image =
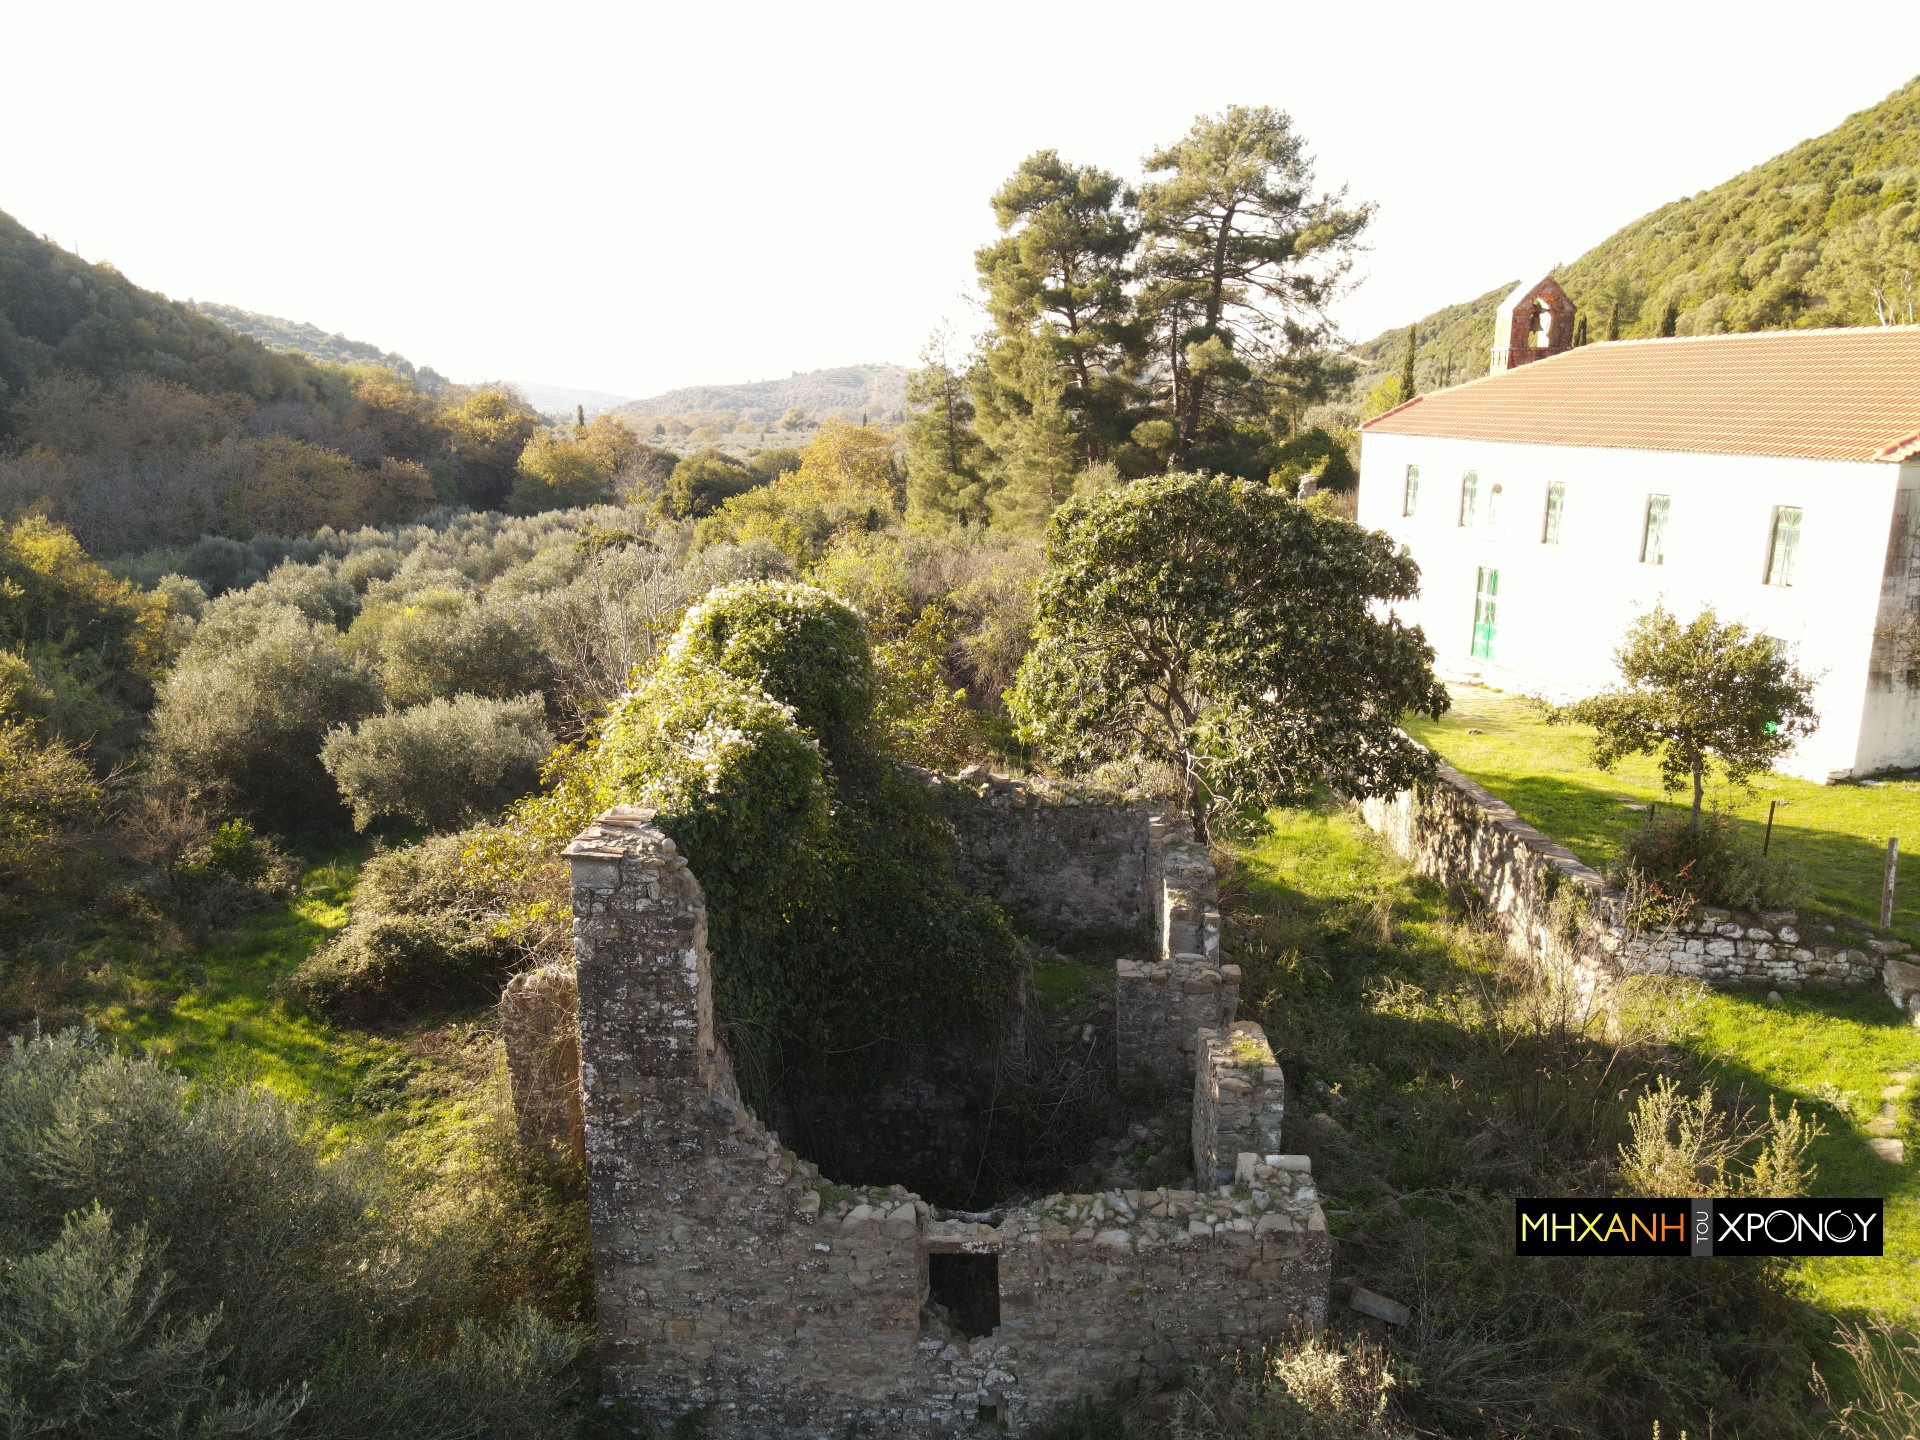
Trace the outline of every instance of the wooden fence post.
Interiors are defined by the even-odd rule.
[[[1895,879],[1898,857],[1898,836],[1890,836],[1888,841],[1880,909],[1880,927],[1884,930],[1891,928],[1893,909]]]

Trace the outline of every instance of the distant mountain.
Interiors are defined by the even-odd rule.
[[[396,353],[382,351],[375,345],[324,331],[310,323],[293,321],[212,302],[198,301],[193,308],[234,331],[249,336],[272,349],[330,363],[380,365],[406,376],[420,389],[434,395],[443,392],[450,382],[429,367],[416,367],[409,359]]]
[[[513,386],[534,408],[544,414],[572,418],[577,409],[583,409],[588,419],[629,403],[630,397],[615,394],[526,381],[513,381]]]
[[[1615,324],[1622,338],[1658,335],[1670,308],[1677,334],[1705,334],[1806,326],[1875,324],[1886,318],[1908,319],[1920,305],[1920,78],[1838,126],[1710,190],[1671,203],[1628,225],[1555,273],[1582,311],[1590,340],[1603,340]],[[1515,281],[1418,320],[1417,387],[1424,391],[1487,373],[1495,310]],[[1396,370],[1404,353],[1405,325],[1355,348],[1366,365],[1365,386]]]
[[[907,368],[896,364],[863,364],[793,374],[787,378],[729,385],[708,385],[684,387],[619,406],[616,413],[635,416],[689,415],[702,412],[760,410],[776,418],[796,407],[815,419],[831,416],[858,419],[864,414],[876,423],[896,416],[904,409]]]

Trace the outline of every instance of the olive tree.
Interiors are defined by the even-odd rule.
[[[1623,756],[1658,752],[1664,788],[1674,793],[1691,781],[1693,824],[1699,824],[1707,770],[1716,764],[1730,783],[1740,784],[1769,769],[1818,724],[1811,700],[1814,680],[1801,672],[1778,642],[1737,622],[1721,622],[1710,606],[1686,624],[1658,604],[1631,624],[1614,658],[1625,684],[1548,712],[1549,721],[1585,723],[1596,729],[1590,757],[1597,768],[1610,771]]]
[[[1419,567],[1386,537],[1293,501],[1277,490],[1230,478],[1173,474],[1067,502],[1047,529],[1047,564],[1037,588],[1033,641],[1007,703],[1024,736],[1054,763],[1078,767],[1129,756],[1170,762],[1180,774],[1184,802],[1202,838],[1214,803],[1276,802],[1299,797],[1322,783],[1354,797],[1391,792],[1429,773],[1432,758],[1398,729],[1399,718],[1412,710],[1438,716],[1450,702],[1431,671],[1432,651],[1420,630],[1400,623],[1389,607],[1416,594]]]

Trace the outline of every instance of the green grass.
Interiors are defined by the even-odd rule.
[[[1586,760],[1592,732],[1587,726],[1549,726],[1534,706],[1520,697],[1469,687],[1450,687],[1455,707],[1437,723],[1416,716],[1405,728],[1445,760],[1513,806],[1522,817],[1602,871],[1618,856],[1623,838],[1646,819],[1646,805],[1681,803],[1663,792],[1653,758],[1630,757],[1612,773],[1599,772]],[[1886,841],[1896,835],[1911,849],[1920,850],[1920,782],[1907,780],[1821,785],[1776,774],[1759,778],[1749,790],[1710,783],[1706,801],[1759,841],[1771,801],[1778,801],[1771,852],[1794,858],[1804,868],[1806,909],[1877,926]],[[1920,862],[1920,856],[1908,860],[1896,889],[1893,932],[1905,940],[1920,940]]]
[[[1451,912],[1443,892],[1414,873],[1345,807],[1270,811],[1259,826],[1227,840],[1236,861],[1222,888],[1227,948],[1245,972],[1240,1013],[1263,1024],[1287,1075],[1286,1148],[1307,1153],[1340,1249],[1336,1275],[1414,1304],[1422,1324],[1394,1335],[1397,1357],[1421,1373],[1406,1399],[1415,1420],[1439,1433],[1646,1435],[1649,1419],[1704,1434],[1711,1413],[1723,1434],[1794,1434],[1764,1418],[1800,1409],[1810,1361],[1831,1366],[1829,1314],[1871,1304],[1917,1319],[1911,1278],[1915,1221],[1908,1182],[1874,1159],[1819,1097],[1822,1078],[1842,1091],[1879,1090],[1878,1068],[1904,1041],[1863,998],[1768,1007],[1738,995],[1705,995],[1682,983],[1651,984],[1644,1008],[1655,1028],[1627,1036],[1539,985],[1490,932]],[[1639,1095],[1668,1073],[1693,1087],[1709,1076],[1743,1085],[1763,1111],[1769,1090],[1814,1107],[1830,1129],[1816,1156],[1823,1192],[1896,1195],[1897,1254],[1883,1262],[1824,1262],[1793,1273],[1804,1307],[1751,1261],[1524,1260],[1513,1256],[1511,1196],[1607,1194]],[[1828,1046],[1847,1050],[1845,1067],[1818,1069],[1813,1060]],[[1781,1013],[1795,1018],[1792,1030],[1765,1024]]]
[[[409,1137],[409,1146],[425,1156],[445,1149],[484,1098],[475,1088],[491,1071],[487,1037],[470,1017],[423,1014],[378,1032],[338,1025],[286,1004],[275,986],[344,924],[365,851],[357,847],[309,863],[290,897],[214,932],[198,945],[159,944],[119,923],[89,945],[84,959],[99,979],[82,1005],[87,1018],[104,1034],[143,1049],[192,1078],[259,1085],[324,1115],[335,1140]]]
[[[1840,995],[1794,994],[1771,1006],[1758,992],[1740,990],[1702,993],[1686,1043],[1718,1083],[1741,1086],[1763,1107],[1770,1096],[1782,1106],[1795,1102],[1827,1131],[1810,1151],[1817,1168],[1815,1195],[1886,1198],[1886,1256],[1879,1258],[1813,1257],[1796,1263],[1797,1276],[1812,1301],[1835,1314],[1879,1310],[1907,1324],[1920,1324],[1920,1163],[1920,1120],[1914,1107],[1920,1099],[1920,1034],[1876,993]],[[1868,1148],[1866,1123],[1878,1113],[1890,1072],[1903,1069],[1916,1075],[1899,1105],[1899,1136],[1905,1140],[1909,1162],[1901,1166],[1880,1158]]]

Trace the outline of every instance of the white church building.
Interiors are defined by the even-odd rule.
[[[1571,345],[1573,306],[1552,279],[1510,295],[1497,322],[1493,374],[1412,400],[1363,426],[1358,520],[1399,540],[1421,565],[1421,594],[1397,611],[1423,628],[1444,674],[1557,698],[1594,692],[1618,680],[1612,657],[1631,619],[1659,601],[1685,621],[1706,605],[1790,645],[1802,669],[1817,677],[1818,726],[1785,767],[1811,779],[1834,779],[1920,764],[1920,326],[1786,331]]]

